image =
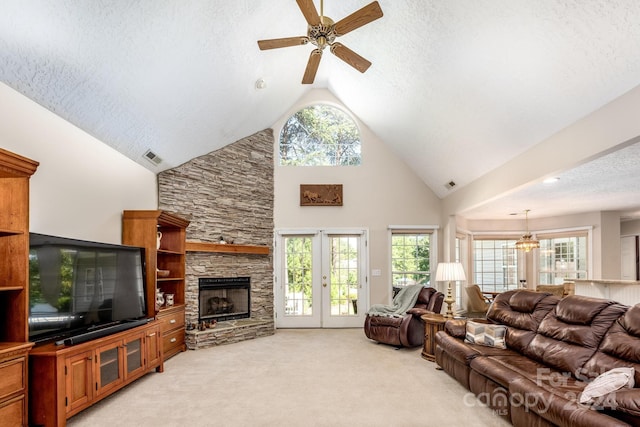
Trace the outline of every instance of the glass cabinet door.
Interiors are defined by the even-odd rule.
[[[133,376],[144,373],[145,364],[143,338],[144,334],[140,333],[133,337],[127,338],[124,344],[125,360],[125,377],[128,379]]]
[[[123,375],[122,342],[118,341],[98,348],[97,353],[97,364],[98,366],[96,382],[96,391],[98,395],[104,393],[117,386],[123,382]]]

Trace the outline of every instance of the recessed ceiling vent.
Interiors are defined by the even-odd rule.
[[[143,156],[148,160],[155,165],[159,165],[162,161],[162,159],[150,150],[147,150],[144,154]]]
[[[453,181],[449,181],[449,182],[445,184],[445,187],[449,190],[453,189],[456,185],[457,184]]]

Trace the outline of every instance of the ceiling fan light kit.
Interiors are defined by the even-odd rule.
[[[262,50],[304,45],[310,42],[317,47],[310,54],[302,81],[303,84],[312,84],[319,66],[323,50],[329,45],[330,52],[363,74],[371,66],[371,62],[335,40],[335,39],[382,17],[383,13],[378,2],[373,2],[335,23],[331,18],[324,16],[323,0],[321,0],[320,16],[312,0],[296,0],[298,5],[308,24],[307,36],[291,37],[275,39],[259,40],[257,45]]]

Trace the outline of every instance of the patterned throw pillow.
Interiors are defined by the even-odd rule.
[[[624,387],[629,388],[633,388],[635,384],[634,376],[636,371],[631,367],[621,367],[612,369],[602,374],[589,383],[584,389],[580,396],[579,401],[582,404],[601,404],[603,399],[608,395]]]
[[[466,321],[466,329],[465,342],[480,345],[504,349],[506,348],[505,337],[507,328],[503,325],[488,324],[471,321]]]

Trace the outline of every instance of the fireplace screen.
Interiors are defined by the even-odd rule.
[[[199,321],[208,321],[215,320],[219,321],[246,318],[250,317],[250,277],[235,277],[233,278],[199,278]]]

